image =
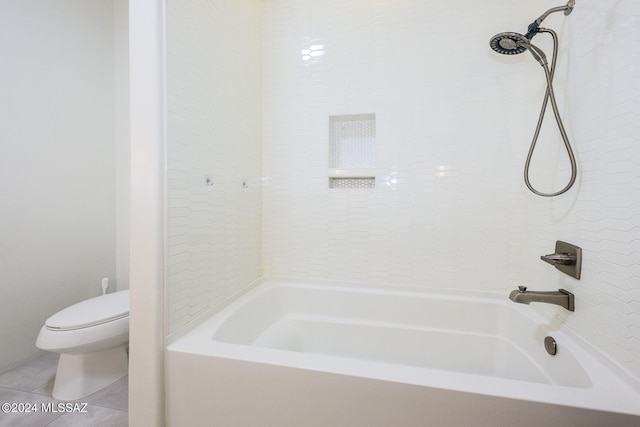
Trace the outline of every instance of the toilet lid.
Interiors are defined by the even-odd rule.
[[[48,329],[59,330],[65,330],[80,329],[115,320],[129,316],[129,291],[125,290],[96,297],[80,302],[64,309],[50,317],[46,320],[45,325]]]

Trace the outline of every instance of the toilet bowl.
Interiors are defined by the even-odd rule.
[[[129,332],[129,291],[127,290],[95,297],[81,302],[60,311],[47,319],[36,340],[36,346],[40,349],[60,354],[52,395],[56,399],[66,401],[81,399],[102,389],[127,375],[128,371],[128,358],[126,348]]]

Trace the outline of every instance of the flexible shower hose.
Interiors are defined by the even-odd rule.
[[[555,71],[555,67],[557,58],[558,42],[557,34],[553,30],[539,27],[538,32],[545,32],[551,34],[554,44],[552,62],[550,67],[545,63],[542,64],[547,82],[547,88],[532,142],[525,162],[524,175],[525,183],[528,189],[539,196],[548,197],[553,197],[563,194],[571,188],[575,182],[577,175],[577,166],[574,154],[559,113],[557,104],[552,84]],[[571,177],[567,185],[562,189],[553,193],[546,193],[536,190],[532,185],[529,179],[529,170],[532,157],[540,132],[549,99],[551,101],[553,112],[569,158],[571,165]]]

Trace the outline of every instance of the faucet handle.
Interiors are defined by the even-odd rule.
[[[576,255],[567,253],[555,253],[541,256],[540,259],[552,265],[572,265],[576,264]]]
[[[521,285],[519,285],[518,288],[520,292],[526,292],[527,288],[527,286]]]

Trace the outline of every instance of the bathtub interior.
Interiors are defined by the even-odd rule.
[[[541,318],[524,314],[497,295],[480,294],[460,295],[450,292],[444,294],[406,288],[392,290],[380,287],[334,286],[291,286],[267,282],[254,293],[241,298],[221,312],[211,335],[213,341],[226,344],[257,347],[278,352],[292,352],[399,365],[578,388],[589,388],[593,383],[583,366],[571,350],[572,345],[564,345],[566,338],[549,327]],[[559,342],[559,352],[554,356],[548,355],[542,342],[547,335],[553,335]]]

